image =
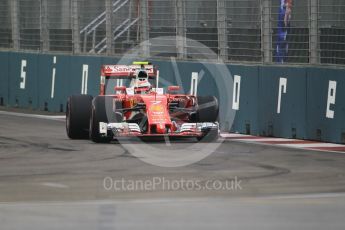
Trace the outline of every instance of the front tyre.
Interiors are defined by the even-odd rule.
[[[109,143],[113,138],[112,132],[108,132],[107,135],[101,134],[100,132],[100,128],[99,123],[101,122],[108,123],[108,119],[106,109],[106,105],[109,103],[106,103],[106,97],[102,96],[98,96],[97,98],[96,96],[92,102],[92,107],[90,120],[89,137],[93,142],[98,143]]]
[[[90,114],[91,112],[92,96],[88,95],[74,95],[69,97],[66,106],[66,128],[67,136],[71,139],[88,139]]]
[[[212,142],[216,142],[219,138],[220,134],[219,136],[219,129],[217,128],[207,128],[209,129],[202,130],[203,134],[203,136],[197,137],[197,139],[199,142],[203,142],[207,143]]]
[[[198,96],[197,99],[197,105],[196,110],[192,113],[190,115],[190,119],[188,119],[192,122],[200,123],[205,122],[216,122],[218,121],[219,111],[219,106],[217,98],[213,96]]]
[[[197,117],[198,122],[214,122],[218,121],[219,110],[219,106],[217,98],[213,96],[198,96],[197,99],[198,104]]]

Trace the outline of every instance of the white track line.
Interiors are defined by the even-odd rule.
[[[297,148],[311,148],[328,147],[345,147],[344,145],[335,144],[331,143],[306,143],[304,144],[276,144],[280,146],[281,146]]]
[[[255,142],[268,142],[266,141],[273,142],[279,142],[286,141],[284,142],[297,141],[301,141],[296,139],[292,139],[276,138],[263,138],[261,137],[257,139],[241,139],[242,141]]]
[[[60,116],[54,115],[44,115],[32,114],[20,113],[14,112],[0,111],[0,115],[5,115],[21,117],[38,118],[43,119],[54,120],[58,120],[65,119],[66,116],[64,115],[58,115]]]
[[[254,136],[238,134],[230,133],[221,133],[221,137],[230,139],[232,141],[244,143],[249,143],[261,145],[266,145],[270,146],[283,147],[293,149],[313,150],[314,151],[323,152],[342,153],[345,151],[338,151],[331,148],[345,148],[345,145],[339,144],[322,142],[318,142],[312,143],[307,140],[294,139],[282,138],[277,138]],[[266,142],[272,142],[270,143],[264,143]],[[321,147],[323,149],[317,149]]]
[[[40,184],[47,187],[58,188],[69,188],[69,186],[63,184],[57,183],[48,182],[46,183],[42,183]]]
[[[272,141],[299,141],[301,140],[295,139],[277,138],[266,138],[258,136],[254,136],[241,134],[223,133],[221,133],[221,137],[226,138],[233,138],[234,140],[238,140],[252,142]],[[245,138],[248,137],[248,139]],[[239,139],[236,139],[237,138]]]
[[[228,133],[221,133],[221,136],[225,138],[228,137],[234,137],[232,138],[239,137],[253,137],[249,135],[240,134]]]
[[[297,194],[277,196],[270,196],[263,198],[266,199],[312,199],[329,198],[340,198],[345,197],[345,193],[316,193],[314,194]]]
[[[62,205],[66,206],[81,205],[87,205],[118,204],[155,204],[183,202],[184,203],[197,203],[213,201],[218,201],[223,202],[227,201],[232,202],[236,202],[256,200],[273,200],[296,199],[311,199],[334,198],[345,198],[345,193],[311,193],[307,194],[302,194],[280,195],[252,197],[226,198],[174,198],[140,199],[127,199],[121,200],[117,199],[111,200],[90,200],[68,201],[40,201],[6,202],[0,202],[0,207],[7,206],[21,206],[25,205],[34,206],[51,206]]]

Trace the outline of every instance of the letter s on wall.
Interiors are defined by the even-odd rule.
[[[26,60],[22,60],[21,65],[21,76],[20,89],[25,89],[26,83],[26,71],[24,71],[24,67],[25,69],[27,65],[27,61]]]

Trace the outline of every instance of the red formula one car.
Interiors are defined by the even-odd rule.
[[[207,96],[203,97],[199,96],[182,94],[176,93],[180,90],[180,86],[169,86],[165,94],[163,88],[158,88],[159,71],[154,66],[147,62],[136,62],[132,65],[104,65],[101,70],[100,91],[100,95],[94,98],[89,95],[74,95],[68,98],[66,113],[66,129],[68,137],[72,139],[83,139],[89,138],[95,142],[109,142],[120,137],[194,137],[200,140],[215,141],[219,135],[218,115],[219,111],[218,101],[216,97],[212,96]],[[120,81],[129,86],[118,86]],[[155,83],[157,87],[151,87]]]

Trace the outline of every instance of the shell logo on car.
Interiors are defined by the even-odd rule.
[[[164,110],[163,106],[160,104],[153,104],[152,106],[151,104],[150,110],[151,112],[156,113],[162,113]]]

